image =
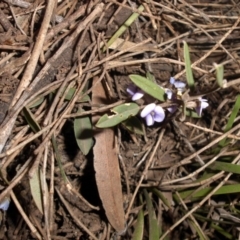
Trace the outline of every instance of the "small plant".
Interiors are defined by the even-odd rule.
[[[201,97],[205,94],[194,95],[195,85],[192,72],[190,59],[188,45],[184,41],[184,54],[186,70],[187,84],[172,77],[170,79],[171,88],[164,88],[153,81],[149,74],[145,77],[137,75],[130,75],[129,77],[132,82],[127,88],[126,91],[130,96],[132,101],[136,101],[142,98],[146,95],[150,95],[153,99],[152,102],[148,102],[142,109],[138,104],[128,103],[118,106],[110,111],[114,114],[108,115],[106,114],[100,118],[96,125],[97,127],[102,128],[111,127],[127,120],[136,115],[140,112],[140,117],[145,119],[147,126],[152,126],[155,122],[159,123],[164,121],[166,114],[166,110],[171,114],[181,110],[184,119],[186,115],[193,117],[201,117],[203,110],[209,106],[208,100]],[[219,77],[218,71],[223,69],[218,67],[216,69],[217,83],[221,88],[223,80]]]

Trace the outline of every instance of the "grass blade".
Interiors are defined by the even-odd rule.
[[[194,88],[194,81],[191,65],[189,50],[188,44],[184,41],[184,58],[185,62],[186,76],[188,85],[191,90],[195,89]]]
[[[145,188],[143,192],[144,194],[144,198],[145,196],[148,211],[149,227],[149,240],[158,240],[160,236],[159,228],[156,216],[152,202],[146,189]]]
[[[142,209],[141,209],[138,214],[136,226],[133,234],[132,240],[141,240],[143,239],[144,225],[144,214]]]
[[[216,79],[219,86],[220,87],[222,88],[224,84],[224,78],[223,80],[224,72],[224,68],[222,64],[218,65],[219,64],[214,64],[214,66],[216,69]]]
[[[107,47],[111,46],[116,40],[119,36],[120,37],[126,30],[136,19],[139,15],[139,13],[133,13],[123,24],[117,31],[110,39],[107,43]],[[138,9],[138,12],[142,12],[144,9],[143,5],[140,5]],[[104,47],[103,51],[106,51],[106,48]]]
[[[239,113],[240,105],[240,95],[238,95],[237,99],[234,105],[233,109],[226,126],[224,130],[224,132],[225,132],[229,131],[232,127],[236,117],[237,117],[238,113]],[[227,144],[226,142],[226,138],[222,139],[219,143],[220,148],[221,147],[223,147]]]

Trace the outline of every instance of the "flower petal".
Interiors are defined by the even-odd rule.
[[[171,77],[170,78],[170,83],[173,85],[175,82],[175,78]]]
[[[140,91],[137,91],[132,97],[133,102],[134,101],[138,100],[144,96],[144,93],[143,92],[139,90]]]
[[[202,109],[204,109],[208,107],[210,105],[206,102],[202,102],[201,105]]]
[[[186,83],[185,83],[181,81],[175,80],[175,78],[171,77],[170,78],[170,82],[173,86],[174,84],[174,87],[180,90],[180,89],[184,89],[186,87]]]
[[[147,126],[152,126],[154,124],[154,120],[152,115],[150,114],[148,114],[145,118]]]
[[[201,106],[197,106],[195,109],[197,114],[200,116],[201,116],[202,111],[202,107]]]
[[[198,101],[199,101],[196,108],[196,111],[199,116],[201,116],[202,112],[202,110],[208,107],[209,105],[207,101],[209,101],[207,99],[199,98]]]
[[[163,121],[165,117],[165,113],[162,107],[160,106],[156,106],[154,110],[154,114],[153,117],[154,121],[158,122],[162,122]]]
[[[155,103],[150,103],[152,104],[149,104],[146,106],[145,107],[142,111],[140,115],[143,119],[144,118],[149,114],[155,109],[156,105]]]
[[[187,85],[183,82],[179,81],[175,81],[173,85],[176,87],[174,88],[180,89],[184,89],[186,86]]]
[[[137,89],[137,87],[135,85],[131,84],[130,84],[127,89],[127,92],[132,96],[136,93]]]
[[[170,113],[174,113],[177,109],[177,106],[170,106],[172,107],[168,107],[167,109]]]
[[[173,96],[173,92],[169,89],[165,89],[165,93],[166,93],[168,99],[171,100]]]

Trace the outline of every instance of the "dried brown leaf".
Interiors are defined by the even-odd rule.
[[[93,149],[94,155],[94,166],[96,174],[96,181],[100,197],[107,217],[110,223],[115,230],[119,233],[123,232],[125,228],[125,224],[122,192],[120,174],[118,158],[116,152],[115,143],[114,139],[115,139],[114,129],[108,128],[108,129],[95,130],[95,138],[96,142]],[[96,87],[93,88],[92,95],[92,104],[102,104],[106,99],[106,95],[102,83],[98,83]],[[92,117],[94,126],[97,120],[98,120],[99,116],[96,115]],[[99,79],[95,78],[93,84]]]

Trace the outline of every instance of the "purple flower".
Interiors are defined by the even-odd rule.
[[[210,105],[207,103],[207,99],[199,98],[197,104],[196,111],[199,116],[201,116],[202,112],[202,110],[208,107]]]
[[[181,91],[182,92],[186,86],[187,85],[183,82],[176,80],[174,79],[176,78],[170,77],[170,82],[173,86],[174,84],[174,87],[178,89],[178,91]]]
[[[165,93],[166,93],[168,99],[174,102],[175,98],[176,100],[176,95],[172,92],[173,91],[169,89],[165,89]],[[172,107],[168,107],[167,109],[170,113],[174,113],[177,109],[177,106],[170,106]]]
[[[183,82],[176,80],[174,79],[176,78],[170,77],[170,82],[177,90],[177,94],[173,92],[173,91],[169,89],[165,89],[165,92],[167,96],[167,98],[173,102],[177,99],[177,97],[182,95],[182,93],[184,90],[186,86],[187,85]],[[172,106],[167,108],[170,113],[174,113],[177,109],[177,106]]]
[[[138,100],[143,97],[144,93],[144,92],[134,85],[132,84],[131,83],[127,89],[127,91],[132,97],[132,101],[134,101]]]
[[[161,122],[163,121],[165,117],[165,113],[162,107],[161,106],[157,106],[155,103],[151,103],[146,106],[145,107],[142,111],[140,115],[143,118],[145,118],[147,126],[152,126],[156,120],[156,122]]]

